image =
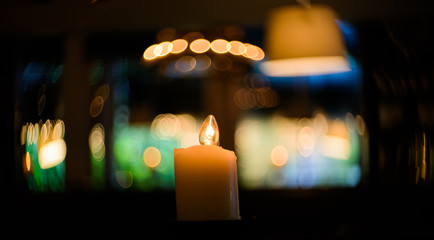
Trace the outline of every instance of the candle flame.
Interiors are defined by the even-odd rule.
[[[199,133],[199,141],[201,145],[218,145],[219,141],[219,132],[217,122],[214,116],[213,115],[209,115],[205,120],[203,123]]]

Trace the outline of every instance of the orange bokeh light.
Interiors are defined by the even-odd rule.
[[[188,42],[186,40],[182,39],[177,39],[173,41],[172,42],[172,46],[171,53],[176,54],[183,52],[188,46]]]
[[[238,41],[232,41],[228,43],[231,45],[229,46],[231,46],[229,50],[230,53],[236,55],[241,55],[245,53],[246,51],[246,47],[242,42]]]
[[[209,50],[210,48],[210,42],[208,40],[204,39],[197,39],[192,42],[191,42],[190,46],[190,50],[196,53],[203,53]]]
[[[217,53],[221,54],[226,53],[230,50],[231,46],[231,44],[227,41],[223,39],[215,39],[211,44],[211,49],[216,53]]]

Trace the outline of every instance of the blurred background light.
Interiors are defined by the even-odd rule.
[[[32,160],[31,160],[29,152],[26,152],[23,159],[23,170],[25,174],[30,174],[33,169],[32,164]]]
[[[261,69],[266,75],[271,76],[294,76],[317,75],[321,75],[334,73],[339,72],[346,72],[351,70],[348,63],[341,57],[330,56],[332,57],[309,57],[293,59],[289,59],[275,60],[262,63]]]
[[[190,43],[190,50],[194,52],[195,53],[203,53],[209,50],[211,46],[209,41],[205,39],[197,39]]]
[[[259,53],[256,47],[250,44],[245,44],[246,50],[244,54],[242,55],[248,58],[251,58],[252,59],[256,57]]]
[[[198,32],[189,32],[181,39],[176,39],[171,42],[165,41],[158,44],[153,44],[146,49],[143,54],[143,59],[148,62],[152,62],[170,54],[179,54],[184,53],[177,59],[161,63],[160,64],[165,65],[165,75],[171,77],[182,77],[195,75],[199,76],[203,76],[201,71],[207,70],[209,66],[213,65],[214,69],[221,71],[226,71],[232,68],[232,64],[233,60],[228,56],[221,55],[228,52],[234,56],[241,55],[248,59],[259,62],[265,58],[265,53],[260,47],[247,43],[243,43],[236,40],[228,41],[220,38],[216,39],[211,42],[209,40],[205,39],[203,34]],[[206,52],[209,56],[208,50],[212,50],[211,52],[222,56],[214,56],[211,58],[205,54]],[[188,56],[192,53],[201,55],[193,56]],[[185,51],[189,45],[190,51]],[[198,62],[197,66],[194,61]],[[198,70],[198,72],[192,70]]]
[[[125,188],[125,189],[131,187],[132,183],[133,185],[133,180],[132,173],[129,171],[116,171],[116,181],[120,187]]]
[[[320,140],[320,151],[323,156],[330,158],[338,159],[342,160],[346,160],[349,158],[351,151],[351,146],[349,140],[344,138],[333,136],[322,136]]]
[[[234,40],[229,42],[230,45],[229,52],[235,55],[243,55],[246,51],[246,47],[242,42]]]
[[[90,116],[93,117],[97,117],[102,111],[104,105],[104,101],[103,97],[99,96],[96,96],[92,101],[90,105]]]
[[[173,41],[172,42],[172,46],[171,53],[176,54],[182,53],[182,52],[186,50],[188,46],[188,42],[184,39],[177,39]]]
[[[105,157],[106,148],[105,147],[105,132],[104,128],[102,124],[98,123],[98,124],[94,125],[89,135],[89,147],[92,158],[97,161],[102,161]]]
[[[65,182],[65,166],[64,161],[67,155],[67,146],[64,139],[65,131],[65,124],[61,119],[55,121],[51,120],[46,120],[44,124],[41,119],[38,123],[27,123],[21,127],[21,142],[24,143],[25,149],[22,165],[23,172],[26,177],[27,183],[29,190],[37,192],[54,191],[63,191]]]
[[[188,113],[177,114],[167,113],[162,113],[157,115],[149,122],[135,122],[134,124],[128,123],[125,125],[115,125],[113,134],[114,138],[114,157],[113,167],[115,175],[115,185],[119,186],[123,189],[127,188],[142,191],[151,191],[157,189],[173,189],[174,185],[174,181],[173,148],[184,148],[199,144],[198,138],[199,126],[198,122],[203,119],[198,118]]]
[[[170,28],[157,32],[156,43],[146,48],[140,60],[125,57],[109,60],[98,57],[89,62],[88,81],[90,88],[88,103],[90,129],[86,133],[90,163],[91,183],[95,189],[102,190],[110,186],[119,190],[148,191],[160,189],[172,190],[174,185],[173,160],[173,148],[187,147],[198,144],[198,123],[205,111],[229,114],[222,125],[229,134],[224,143],[232,146],[239,158],[240,188],[312,188],[324,186],[349,186],[347,180],[354,186],[358,184],[358,178],[348,178],[349,171],[357,173],[359,164],[357,139],[363,131],[364,124],[361,117],[345,114],[344,128],[332,126],[336,117],[327,113],[338,114],[342,111],[327,111],[307,117],[311,107],[309,100],[318,101],[315,95],[327,88],[339,91],[343,85],[345,91],[358,89],[360,81],[358,64],[353,57],[349,56],[351,71],[345,73],[283,78],[268,76],[261,72],[260,65],[270,57],[256,44],[261,42],[252,38],[242,38],[247,32],[226,28],[213,32],[190,32],[184,34]],[[38,175],[40,166],[25,163],[44,161],[48,157],[38,156],[39,147],[64,137],[64,123],[51,121],[23,125],[21,129],[21,144],[26,145],[33,144],[28,149],[28,157],[22,153],[23,169],[26,175]],[[43,102],[49,95],[49,84],[38,84],[35,100],[42,113],[50,106]],[[303,104],[304,113],[294,113],[293,101]],[[305,81],[309,88],[303,89],[297,87],[298,81]],[[346,32],[353,34],[351,26],[342,22],[338,25],[347,28]],[[221,102],[210,98],[225,98]],[[219,110],[223,105],[229,109],[223,111]],[[307,97],[312,99],[302,98],[304,89]],[[64,166],[63,161],[53,168]],[[45,64],[39,64],[40,69],[45,69]],[[244,41],[253,39],[252,44]],[[63,153],[56,150],[50,153]],[[30,71],[34,66],[29,65]],[[350,85],[348,79],[353,80]]]
[[[230,50],[231,46],[231,44],[229,44],[229,42],[223,39],[217,39],[213,41],[212,41],[210,46],[213,51],[220,54],[226,53]]]
[[[194,69],[196,65],[196,58],[195,58],[191,56],[184,56],[182,57],[181,57],[177,60],[176,61],[175,66],[176,70],[180,71],[181,72],[186,72],[190,71]]]
[[[110,94],[110,86],[107,84],[103,84],[99,87],[98,88],[95,93],[95,96],[101,96],[103,100],[103,101],[107,101],[108,98]]]
[[[66,145],[64,140],[62,139],[57,139],[44,144],[39,150],[38,156],[39,162],[41,169],[46,169],[51,168],[58,165],[59,164],[65,159],[66,153]]]
[[[144,59],[150,61],[148,60],[152,60],[158,57],[157,53],[156,55],[155,52],[156,48],[158,45],[159,44],[154,44],[150,46],[144,51],[143,56]]]
[[[200,71],[208,69],[211,65],[211,59],[206,55],[198,55],[194,58],[196,59],[195,69]]]
[[[239,163],[240,182],[243,187],[256,189],[271,188],[303,188],[301,189],[324,187],[352,187],[358,184],[360,180],[360,174],[349,179],[354,171],[361,172],[359,149],[361,145],[361,136],[355,130],[355,126],[347,124],[338,118],[330,119],[322,113],[318,113],[311,118],[289,118],[278,115],[268,117],[251,115],[245,116],[236,127],[235,140],[235,146]]]
[[[161,114],[154,118],[154,119],[152,123],[151,124],[151,132],[156,139],[166,139],[173,138],[177,133],[180,127],[180,124],[178,119],[175,115],[171,114]]]
[[[256,52],[253,57],[252,55],[250,58],[255,61],[260,61],[264,59],[265,58],[265,54],[263,50],[260,47],[256,46],[250,46],[252,49],[252,47],[255,48]],[[246,52],[247,54],[247,50],[246,48]]]
[[[167,55],[171,52],[173,48],[173,44],[170,42],[165,41],[160,43],[158,49],[157,48],[154,50],[154,54],[158,55],[160,57],[166,56]],[[158,51],[158,54],[157,53]]]
[[[273,9],[269,13],[266,28],[265,45],[266,43],[267,60],[259,66],[265,74],[271,76],[295,76],[318,75],[349,71],[351,70],[344,56],[345,50],[345,46],[339,29],[335,21],[337,17],[336,13],[330,7],[319,5],[313,5],[308,8],[297,6],[287,6]]]
[[[146,148],[146,149],[143,154],[143,159],[145,163],[148,167],[153,168],[157,167],[160,163],[161,159],[161,155],[160,151],[156,148],[151,146],[151,147]]]
[[[304,157],[309,157],[312,153],[314,149],[316,142],[316,138],[314,130],[310,127],[308,126],[304,126],[306,127],[301,128],[298,134],[298,142],[297,146],[299,154]]]
[[[285,165],[288,160],[288,153],[285,147],[281,145],[277,145],[279,146],[274,147],[272,151],[271,152],[271,160],[274,165],[278,167]]]

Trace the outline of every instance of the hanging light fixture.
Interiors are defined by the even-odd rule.
[[[260,66],[261,71],[269,76],[281,77],[288,76],[305,76],[327,74],[349,71],[351,70],[347,61],[344,55],[345,51],[345,46],[339,29],[335,21],[337,17],[336,13],[329,7],[321,5],[309,5],[299,6],[287,6],[274,9],[270,12],[266,27],[265,48],[267,57],[267,61],[262,62]]]

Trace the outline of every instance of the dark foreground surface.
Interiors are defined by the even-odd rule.
[[[403,237],[434,236],[434,200],[432,188],[418,187],[404,187],[400,188],[303,190],[282,190],[240,191],[240,210],[242,219],[238,221],[216,221],[182,222],[176,220],[176,201],[174,191],[141,193],[129,192],[125,193],[113,192],[95,193],[25,194],[15,193],[3,196],[2,210],[5,223],[3,227],[6,231],[19,236],[27,235],[32,236],[61,237],[75,236],[84,237],[88,236],[105,237],[118,236],[123,238],[129,236],[139,236],[144,239],[185,237],[205,239],[212,238],[229,238],[292,239],[340,238]]]

